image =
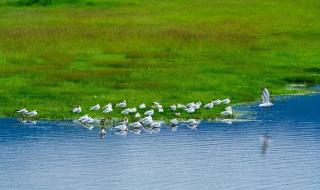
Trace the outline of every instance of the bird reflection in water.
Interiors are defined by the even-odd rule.
[[[260,136],[261,146],[261,154],[264,155],[265,155],[269,146],[271,138],[268,134],[264,134]]]

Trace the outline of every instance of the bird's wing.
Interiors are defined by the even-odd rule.
[[[268,90],[265,88],[262,93],[263,99],[263,103],[268,102],[269,102],[269,98],[270,96]]]

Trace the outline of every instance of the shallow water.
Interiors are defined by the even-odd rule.
[[[68,122],[63,123],[39,122],[35,125],[31,124],[22,124],[13,119],[0,119],[0,189],[78,189],[147,189],[252,189],[320,189],[320,113],[319,109],[320,95],[298,96],[277,98],[273,107],[263,109],[254,104],[236,108],[250,115],[253,121],[236,122],[232,124],[209,122],[202,122],[197,130],[192,130],[182,125],[173,133],[169,127],[162,127],[160,132],[136,134],[130,133],[125,136],[115,134],[109,130],[105,138],[100,139],[98,129],[89,130]],[[262,146],[260,139],[264,133],[271,137],[269,143]]]

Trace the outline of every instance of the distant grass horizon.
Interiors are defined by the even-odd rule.
[[[161,1],[147,0],[11,0],[0,0],[0,117],[16,116],[15,110],[26,107],[32,110],[39,110],[39,117],[46,119],[66,119],[78,117],[69,111],[77,105],[81,105],[84,113],[102,117],[112,117],[107,114],[88,112],[89,108],[98,103],[102,106],[110,102],[114,103],[127,100],[130,108],[144,102],[149,105],[154,101],[159,101],[168,106],[174,103],[187,103],[200,100],[204,103],[220,98],[230,98],[233,103],[256,101],[260,98],[261,87],[267,87],[273,95],[288,93],[286,84],[304,84],[311,85],[320,83],[320,24],[319,19],[320,1],[315,0],[305,1],[272,0],[268,1],[250,0],[196,0],[165,0]],[[195,113],[195,118],[208,118],[213,117],[224,108],[220,107],[212,111]]]

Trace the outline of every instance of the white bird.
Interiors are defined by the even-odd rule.
[[[159,113],[163,113],[164,112],[163,108],[159,108],[158,111]]]
[[[185,105],[181,104],[177,104],[177,108],[182,109],[186,109],[187,107]]]
[[[225,111],[223,111],[220,113],[224,116],[229,116],[233,114],[233,111],[231,106],[229,106],[225,108]]]
[[[131,113],[133,113],[137,112],[137,108],[136,107],[132,107],[134,108],[131,108]]]
[[[81,122],[89,117],[88,115],[83,115],[85,116],[82,116],[76,120],[79,122]]]
[[[27,114],[28,114],[28,109],[26,108],[22,108],[24,109],[17,110],[16,112],[24,115]]]
[[[143,114],[145,115],[152,116],[154,114],[154,110],[152,109],[147,111]]]
[[[263,88],[262,93],[262,103],[258,106],[262,107],[266,107],[274,105],[270,102],[270,95],[268,90],[266,89],[268,88]]]
[[[221,100],[219,99],[215,99],[217,100],[212,101],[213,105],[217,105],[221,104]]]
[[[197,128],[200,122],[194,119],[191,119],[187,120],[187,127],[191,129],[193,129]]]
[[[95,121],[94,120],[92,117],[88,117],[84,119],[81,121],[83,124],[91,124]]]
[[[140,118],[141,117],[140,113],[136,113],[135,116],[135,118]]]
[[[106,105],[101,109],[105,109],[104,110],[108,108],[112,108],[112,103],[109,103]]]
[[[174,103],[174,105],[169,106],[169,109],[173,111],[174,111],[178,108],[177,107]]]
[[[205,107],[203,108],[212,109],[214,106],[213,102],[211,102],[209,103],[203,106]]]
[[[116,107],[118,107],[123,108],[127,106],[126,101],[127,100],[125,100],[121,102],[117,104],[116,103]]]
[[[120,112],[123,114],[128,115],[130,112],[131,114],[131,108],[128,108]]]
[[[175,126],[178,125],[178,120],[176,119],[171,119],[170,122],[171,126]]]
[[[148,117],[143,118],[139,121],[142,125],[146,126],[151,124],[153,121],[152,117],[150,116],[146,116]]]
[[[96,111],[100,109],[100,105],[98,104],[96,105],[91,107],[90,110]]]
[[[113,108],[111,107],[106,107],[103,112],[104,113],[109,113],[113,111]]]
[[[139,105],[140,110],[141,109],[145,109],[146,107],[145,103],[143,103]]]
[[[161,123],[156,121],[155,121],[151,123],[150,126],[152,128],[160,128],[161,127]]]
[[[131,123],[129,126],[134,129],[137,129],[142,127],[142,124],[139,122],[133,122],[135,123]]]
[[[28,112],[27,114],[29,117],[33,117],[37,115],[38,115],[38,114],[37,110],[33,110],[35,111]]]
[[[193,102],[190,103],[185,106],[189,108],[194,108],[195,107],[195,103]]]
[[[181,114],[182,113],[178,112],[173,114],[177,115],[175,116],[180,116]]]
[[[119,131],[128,131],[128,127],[126,125],[122,124],[123,125],[120,125],[113,127],[114,130]]]
[[[72,112],[75,113],[81,113],[81,107],[79,106],[74,108],[73,108]]]
[[[195,109],[190,107],[191,108],[187,108],[184,110],[188,113],[194,113],[195,111]]]
[[[226,99],[220,101],[222,102],[220,103],[225,104],[229,104],[231,102],[229,98]]]
[[[200,109],[202,104],[201,101],[199,101],[195,103],[195,109]]]

